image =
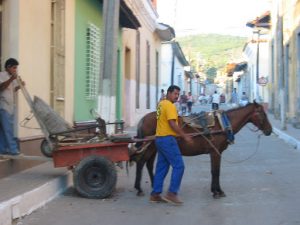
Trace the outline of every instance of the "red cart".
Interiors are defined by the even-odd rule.
[[[73,170],[73,178],[74,186],[80,195],[89,198],[105,198],[111,195],[115,188],[117,180],[117,174],[115,166],[115,163],[129,160],[128,143],[116,143],[108,141],[98,143],[62,146],[58,147],[53,153],[53,161],[55,167],[67,167]]]
[[[18,82],[27,101],[45,136],[45,140],[42,142],[41,149],[43,154],[48,157],[53,157],[54,167],[67,167],[73,170],[73,179],[75,189],[83,196],[89,198],[104,198],[110,196],[115,188],[117,179],[117,175],[115,163],[129,160],[129,153],[128,144],[134,140],[127,135],[123,135],[123,121],[119,121],[112,123],[106,123],[98,114],[95,125],[76,129],[70,127],[64,119],[59,116],[53,109],[40,99],[35,96],[34,102],[20,80],[18,76]],[[121,133],[120,135],[108,136],[106,132],[106,125],[115,125],[115,133]],[[83,132],[90,129],[95,130],[94,132]],[[27,156],[26,158],[31,158]]]

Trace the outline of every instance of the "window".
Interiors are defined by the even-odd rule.
[[[85,91],[86,99],[91,100],[95,99],[97,97],[98,93],[99,86],[100,66],[100,29],[95,25],[91,23],[89,23],[87,28],[86,37],[86,45],[87,43],[86,52],[86,89]]]

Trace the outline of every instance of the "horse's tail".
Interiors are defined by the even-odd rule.
[[[145,117],[145,116],[138,122],[137,129],[137,135],[136,137],[140,139],[144,138],[143,125]],[[135,145],[136,148],[138,148],[142,146],[143,144],[143,142],[137,142]]]

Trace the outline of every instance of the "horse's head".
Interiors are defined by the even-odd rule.
[[[251,113],[250,121],[259,129],[267,136],[269,136],[272,132],[272,127],[269,121],[262,105],[259,104],[254,101],[253,106],[254,104],[254,110],[252,114]]]

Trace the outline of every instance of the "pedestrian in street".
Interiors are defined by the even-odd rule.
[[[193,102],[193,97],[190,91],[189,93],[188,91],[187,102],[188,113],[191,114]]]
[[[185,115],[186,114],[187,106],[187,101],[188,99],[186,93],[185,95],[185,91],[182,92],[184,93],[180,96],[179,101],[180,101],[181,115]]]
[[[161,89],[161,92],[160,101],[165,99],[166,97],[165,92],[164,94],[164,89]]]
[[[20,154],[17,140],[14,134],[14,122],[15,100],[15,95],[17,91],[20,87],[18,85],[16,80],[17,76],[17,69],[19,64],[17,60],[13,58],[9,58],[5,63],[5,71],[0,73],[0,154],[16,155]]]
[[[212,96],[212,110],[218,110],[219,108],[220,100],[220,96],[217,92],[216,90]]]
[[[182,156],[177,142],[176,137],[179,136],[185,140],[188,144],[192,142],[191,137],[184,133],[182,129],[178,126],[178,116],[176,108],[174,104],[177,100],[179,96],[180,90],[179,86],[171,85],[168,89],[166,99],[162,101],[158,104],[157,113],[157,123],[155,144],[157,149],[158,155],[155,174],[154,179],[153,189],[150,198],[150,202],[168,202],[177,205],[181,205],[183,202],[177,197],[184,171],[184,164]],[[164,180],[169,170],[170,165],[172,168],[172,172],[170,184],[167,194],[163,197],[160,196],[163,190],[163,186]]]
[[[245,92],[242,92],[242,95],[240,101],[240,105],[243,106],[247,105],[249,102],[249,100]]]
[[[231,94],[231,101],[232,105],[237,105],[238,103],[238,96],[236,90],[236,88],[234,88]]]

